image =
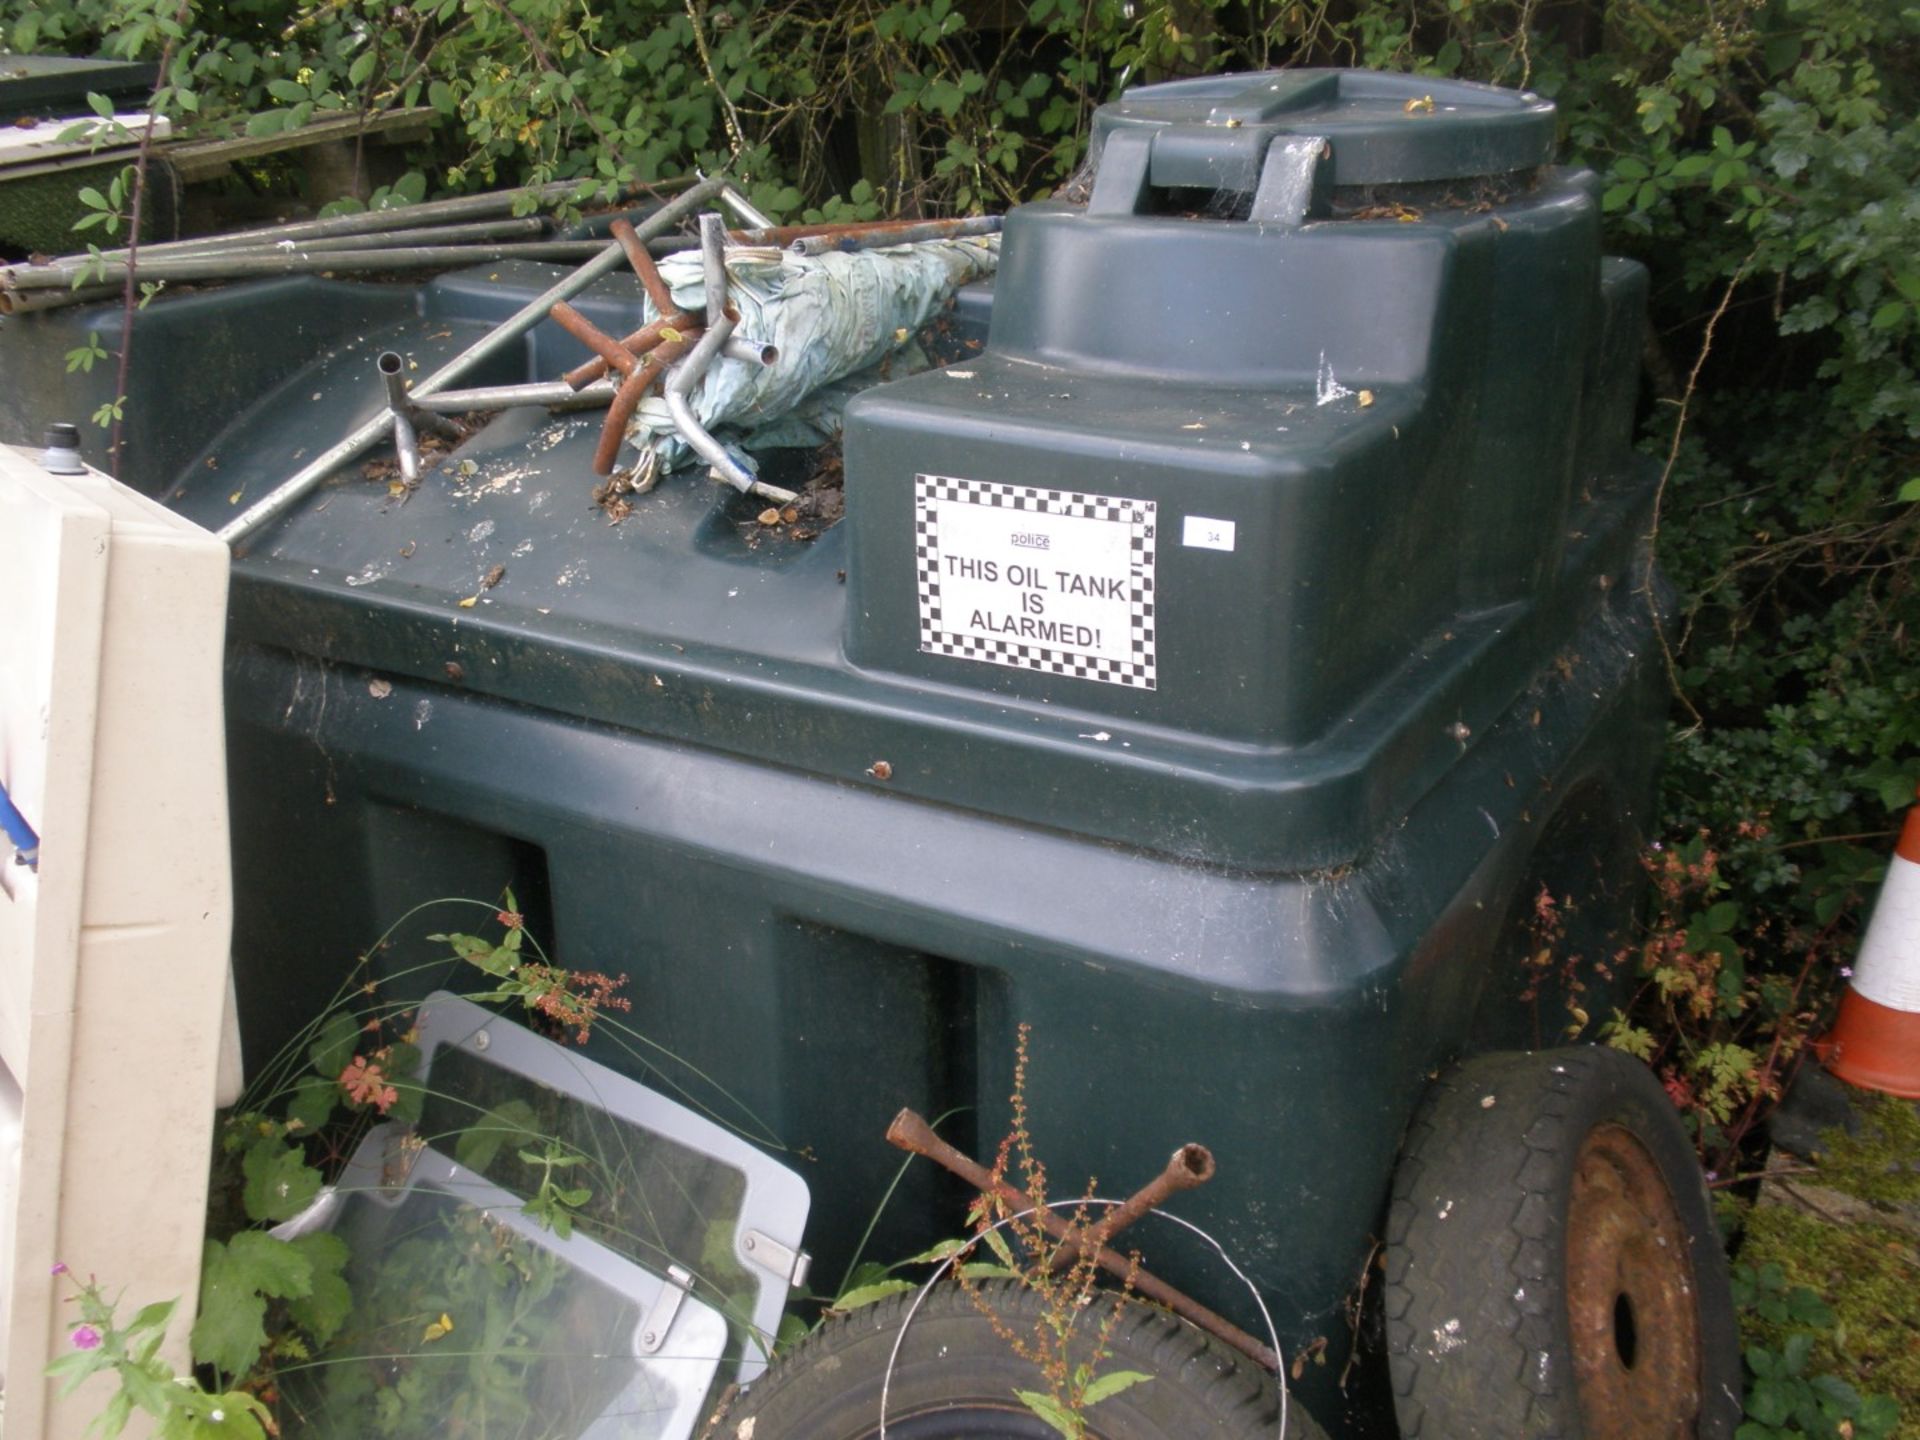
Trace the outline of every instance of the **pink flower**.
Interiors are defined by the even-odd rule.
[[[72,1330],[70,1339],[75,1348],[82,1350],[91,1350],[99,1347],[102,1342],[102,1336],[96,1328],[83,1323]]]
[[[386,1052],[382,1051],[371,1064],[366,1056],[355,1055],[338,1078],[338,1082],[349,1099],[356,1104],[371,1105],[384,1115],[399,1098],[396,1088],[387,1083],[379,1060]]]
[[[51,1266],[50,1275],[56,1277],[64,1275],[69,1272],[69,1266],[64,1262],[56,1262]]]

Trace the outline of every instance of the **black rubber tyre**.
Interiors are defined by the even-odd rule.
[[[1383,1294],[1396,1412],[1406,1440],[1672,1440],[1731,1437],[1740,1420],[1740,1357],[1725,1259],[1701,1172],[1681,1122],[1651,1071],[1633,1057],[1597,1046],[1477,1057],[1435,1081],[1415,1118],[1394,1183]]]
[[[1097,1403],[1088,1411],[1089,1437],[1119,1440],[1273,1440],[1278,1434],[1277,1383],[1254,1364],[1165,1312],[1131,1302],[1114,1329],[1103,1371],[1136,1370],[1154,1377]],[[1034,1366],[1021,1359],[958,1285],[940,1284],[914,1313],[893,1369],[887,1416],[888,1440],[1058,1440],[1058,1435],[1014,1398],[1016,1389],[1046,1389]],[[913,1296],[907,1293],[860,1309],[822,1327],[754,1384],[711,1432],[715,1440],[861,1440],[878,1435],[883,1377]],[[983,1287],[982,1295],[1017,1333],[1026,1333],[1042,1311],[1035,1292],[1006,1283]],[[1297,1404],[1288,1406],[1288,1440],[1324,1440],[1324,1434]]]

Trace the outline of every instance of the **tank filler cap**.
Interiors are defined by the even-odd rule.
[[[66,422],[58,422],[49,426],[45,438],[45,446],[41,459],[42,467],[51,474],[85,474],[86,467],[80,453],[80,431],[76,425]]]
[[[1259,191],[1270,148],[1278,141],[1322,140],[1319,183],[1336,187],[1417,183],[1483,177],[1533,169],[1552,160],[1556,138],[1555,106],[1536,94],[1467,82],[1354,69],[1306,69],[1211,76],[1131,89],[1095,113],[1091,149],[1098,166],[1091,211],[1129,213],[1137,208],[1137,180],[1161,189],[1192,188],[1250,193]],[[1106,184],[1107,150],[1121,140],[1113,182]]]

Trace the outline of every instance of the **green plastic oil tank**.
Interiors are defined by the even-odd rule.
[[[732,492],[673,476],[616,525],[589,502],[596,419],[512,411],[472,437],[404,503],[352,468],[235,555],[228,682],[240,1013],[255,1064],[319,1009],[364,948],[407,908],[437,896],[515,893],[561,963],[631,976],[632,1021],[676,1061],[595,1044],[596,1057],[662,1084],[712,1077],[796,1157],[812,1188],[815,1275],[838,1279],[899,1164],[881,1134],[902,1105],[940,1116],[960,1148],[988,1155],[1006,1126],[1016,1026],[1031,1025],[1033,1137],[1058,1186],[1131,1190],[1188,1140],[1214,1149],[1218,1178],[1178,1202],[1259,1284],[1290,1352],[1311,1354],[1296,1388],[1332,1432],[1362,1434],[1383,1387],[1340,1374],[1406,1119],[1436,1067],[1477,1049],[1554,1042],[1608,1011],[1601,962],[1630,914],[1659,741],[1658,584],[1646,546],[1652,476],[1630,448],[1646,275],[1602,253],[1594,176],[1551,167],[1554,112],[1538,98],[1425,78],[1304,71],[1135,89],[1097,114],[1091,181],[1007,216],[998,280],[959,297],[950,364],[864,393],[847,417],[845,521],[805,542],[768,534]],[[139,483],[216,527],[380,406],[373,357],[396,348],[428,370],[551,283],[552,268],[514,262],[399,289],[306,280],[162,298],[141,316],[128,439]],[[10,439],[98,402],[58,361],[92,327],[113,347],[117,310],[36,316],[1,335]],[[899,1257],[961,1226],[963,1195],[917,1165],[881,1215],[868,1255]],[[1248,1326],[1246,1295],[1201,1246],[1142,1229],[1153,1269]],[[550,324],[474,383],[549,378],[584,353]],[[1583,992],[1529,966],[1542,890],[1565,919],[1556,954]],[[607,332],[634,329],[638,287],[609,279],[579,304]]]

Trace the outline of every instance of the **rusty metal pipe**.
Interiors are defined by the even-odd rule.
[[[630,265],[653,304],[657,314],[664,317],[675,312],[677,307],[646,246],[638,237],[634,227],[622,217],[612,222],[609,233],[622,245]]]
[[[570,335],[593,350],[602,363],[599,370],[603,375],[608,368],[616,370],[623,376],[630,375],[639,362],[635,353],[623,344],[615,341],[601,331],[569,304],[563,301],[555,304],[550,314],[552,319]],[[573,371],[562,379],[571,385]],[[599,376],[588,376],[589,381]]]
[[[948,226],[966,223],[979,217],[964,217],[957,220],[931,221],[900,219],[865,222],[843,222],[763,227],[730,231],[727,238],[733,244],[746,246],[787,246],[798,240],[823,236],[858,236],[882,234],[931,225]]]
[[[617,343],[637,361],[655,346],[672,339],[667,332],[671,331],[684,335],[696,335],[702,327],[695,318],[683,312],[676,311],[653,321],[623,338]],[[597,356],[564,374],[562,380],[576,389],[582,388],[605,375],[609,367],[607,360]]]
[[[1163,1305],[1278,1375],[1283,1364],[1275,1351],[1208,1308],[1103,1246],[1093,1256],[1101,1267],[1131,1282],[1137,1294]],[[900,1111],[885,1135],[891,1144],[934,1161],[983,1192],[991,1192],[1018,1210],[1031,1207],[1031,1199],[1005,1181],[996,1181],[990,1171],[940,1138],[922,1116],[910,1109]],[[1055,1240],[1067,1240],[1073,1228],[1071,1222],[1041,1208],[1033,1216]]]
[[[452,358],[411,390],[415,405],[514,343],[543,319],[557,301],[566,300],[618,266],[624,254],[617,245],[609,245],[587,263],[561,279],[467,349]],[[233,546],[298,503],[336,469],[358,457],[389,428],[378,413],[317,456],[217,532],[219,538]],[[718,189],[718,182],[705,182],[692,188],[654,214],[640,228],[646,237],[669,231]]]
[[[868,232],[829,233],[795,238],[786,248],[795,255],[816,256],[836,252],[852,252],[934,240],[997,234],[1002,228],[1002,216],[986,216],[927,222]]]
[[[630,374],[615,393],[607,414],[593,463],[594,472],[603,476],[611,474],[616,466],[619,449],[624,439],[628,422],[646,392],[660,377],[671,362],[678,359],[697,343],[703,332],[695,330],[686,333],[681,340],[659,344]]]
[[[1147,1213],[1160,1207],[1175,1194],[1196,1188],[1210,1180],[1216,1172],[1215,1160],[1210,1150],[1202,1144],[1190,1143],[1175,1151],[1161,1173],[1124,1202],[1108,1210],[1089,1232],[1088,1243],[1103,1248],[1112,1237],[1133,1224]],[[1080,1246],[1069,1241],[1055,1257],[1054,1269],[1065,1269],[1078,1258]]]

